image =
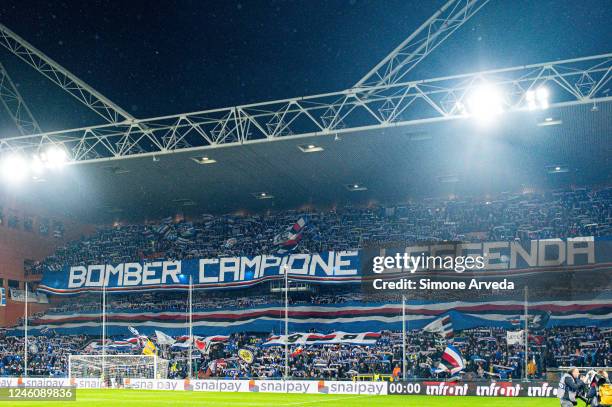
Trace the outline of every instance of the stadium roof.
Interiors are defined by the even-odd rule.
[[[458,120],[344,134],[305,138],[170,154],[155,158],[146,157],[72,165],[40,182],[24,185],[10,192],[25,199],[40,203],[53,212],[66,214],[88,222],[153,219],[175,214],[223,213],[301,207],[305,205],[342,205],[346,203],[400,202],[415,198],[456,195],[460,197],[520,190],[526,188],[555,188],[559,186],[609,183],[612,171],[610,133],[612,125],[612,103],[603,103],[596,106],[585,105],[505,115],[497,122],[483,128],[472,120]],[[299,148],[310,143],[324,151],[305,153]],[[217,162],[209,164],[198,164],[192,159],[204,157]],[[270,199],[256,199],[264,191]]]
[[[101,156],[93,162],[82,162],[67,167],[60,173],[47,173],[37,182],[14,186],[0,185],[0,192],[88,222],[106,222],[115,220],[157,218],[180,212],[191,214],[209,212],[258,211],[277,208],[298,208],[305,205],[334,205],[347,203],[398,202],[430,196],[477,195],[533,188],[553,188],[570,184],[602,184],[610,181],[610,130],[611,120],[608,65],[600,65],[599,81],[573,67],[552,69],[553,62],[544,64],[528,86],[512,88],[521,92],[541,84],[540,73],[549,81],[556,75],[556,85],[573,92],[569,99],[554,99],[555,107],[544,111],[506,113],[489,127],[479,127],[473,120],[457,119],[456,112],[444,112],[443,119],[426,123],[419,122],[421,111],[404,110],[397,98],[409,105],[413,101],[400,95],[401,88],[388,88],[393,95],[380,98],[382,106],[368,105],[381,126],[376,130],[348,130],[338,133],[342,119],[323,124],[324,114],[317,116],[315,130],[327,130],[330,134],[296,138],[274,136],[274,143],[256,142],[221,146],[215,139],[215,147],[169,152],[164,144],[163,155],[123,156]],[[593,53],[607,52],[607,42],[600,40],[610,33],[604,23],[607,9],[596,2],[585,4],[571,12],[562,7],[541,3],[540,8],[524,10],[520,4],[510,9],[502,2],[492,2],[471,30],[463,29],[445,44],[446,51],[435,53],[415,70],[413,78],[432,78],[432,71],[448,73],[465,71],[461,67],[495,64],[505,60],[537,62]],[[34,112],[48,115],[44,122],[69,122],[56,111],[71,111],[61,103],[47,103],[56,99],[43,91],[42,102]],[[378,91],[362,90],[355,94],[352,88],[338,100],[363,108],[368,97],[376,100]],[[5,144],[14,149],[37,147],[54,134],[41,135],[30,140],[16,138]],[[159,129],[157,122],[143,120],[137,126],[144,135],[148,129]],[[417,81],[407,88],[429,87],[431,92],[441,89],[440,82],[422,84]],[[391,117],[384,114],[387,102],[403,113]],[[166,99],[169,92],[163,90],[158,97],[145,98],[145,104]],[[574,31],[569,31],[560,18],[577,22]],[[121,79],[111,98],[131,83]],[[194,159],[205,156],[217,162],[208,164],[195,163]],[[107,144],[118,149],[116,139],[102,144],[97,139],[97,149]],[[421,101],[435,99],[433,92],[419,95]],[[303,152],[304,145],[313,144],[319,152]],[[267,118],[260,123],[259,130],[275,122]],[[221,95],[235,94],[223,83]],[[305,98],[298,97],[287,105],[295,107]],[[268,115],[284,111],[285,103],[271,111]],[[380,31],[378,41],[387,40],[388,34]],[[409,125],[395,127],[400,120],[413,122]],[[310,105],[321,106],[318,99],[308,99]],[[435,111],[442,113],[442,102],[438,99]],[[351,70],[344,66],[338,71],[343,76]],[[147,94],[136,86],[138,99]],[[314,134],[305,129],[290,134]],[[567,81],[572,71],[575,75],[569,87]],[[67,131],[63,140],[70,140],[73,134]],[[148,140],[134,132],[130,137]],[[116,122],[123,133],[125,122]],[[454,95],[455,88],[448,87],[448,95]],[[517,86],[522,79],[515,78],[511,83]],[[498,38],[503,26],[505,40]],[[531,59],[535,54],[543,57],[538,61]],[[370,54],[360,47],[359,55]],[[126,64],[127,71],[139,70]],[[610,54],[605,54],[606,64],[610,62]],[[340,106],[334,119],[341,117]],[[245,50],[254,48],[245,42]],[[81,52],[72,52],[82,60]],[[198,119],[194,112],[188,119]]]

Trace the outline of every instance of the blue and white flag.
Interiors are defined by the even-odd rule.
[[[291,252],[295,250],[299,244],[302,239],[304,229],[306,225],[306,220],[304,217],[300,217],[297,222],[292,225],[288,227],[282,232],[276,235],[274,238],[273,244],[278,247],[277,253],[282,254]]]
[[[452,345],[448,345],[442,355],[441,360],[435,372],[444,372],[446,371],[453,375],[465,369],[465,362],[462,356],[460,351]]]
[[[426,332],[435,333],[441,335],[445,339],[449,340],[453,338],[454,334],[451,318],[447,314],[447,316],[437,319],[426,325],[423,329]]]

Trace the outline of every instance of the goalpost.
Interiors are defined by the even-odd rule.
[[[98,378],[107,377],[113,379],[119,377],[123,379],[128,378],[166,379],[168,374],[168,360],[160,358],[156,355],[86,355],[70,354],[68,362],[68,372],[69,378]]]

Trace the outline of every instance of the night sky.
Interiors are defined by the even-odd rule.
[[[0,4],[0,21],[135,116],[141,118],[339,90],[350,87],[443,4],[444,0],[322,0],[282,1],[278,0],[158,1],[53,1],[3,0]],[[409,79],[418,79],[612,52],[612,0],[492,0],[479,13],[423,62]],[[100,119],[2,48],[0,59],[10,73],[44,130],[54,130],[102,123]],[[0,132],[17,135],[3,110],[0,114]]]

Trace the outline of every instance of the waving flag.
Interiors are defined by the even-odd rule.
[[[453,338],[454,334],[451,318],[447,314],[447,316],[434,320],[423,328],[424,331],[427,332],[438,334],[445,338],[445,339],[449,339]]]
[[[160,345],[173,345],[176,341],[170,336],[158,330],[155,330],[156,337],[157,339],[157,343]]]
[[[549,310],[548,312],[544,312],[537,314],[533,317],[532,323],[532,327],[535,329],[542,329],[546,328],[546,326],[551,316],[551,312]]]
[[[437,373],[438,372],[448,371],[452,375],[457,373],[465,369],[465,363],[463,358],[459,350],[452,345],[448,345],[442,355],[440,363],[437,369]]]
[[[302,352],[303,354],[304,348],[302,346],[300,346],[292,352],[290,356],[293,358],[299,356]]]
[[[224,248],[228,248],[227,249],[231,248],[236,245],[238,241],[237,240],[237,239],[233,237],[228,239],[227,239],[224,245]]]
[[[205,338],[201,338],[197,337],[193,340],[196,347],[200,352],[204,354],[208,354],[211,348],[214,344],[226,342],[229,340],[229,336],[216,335],[218,336],[210,336]]]
[[[300,217],[293,225],[288,227],[282,232],[276,235],[274,238],[273,244],[278,247],[277,253],[282,254],[288,253],[296,249],[303,236],[303,231],[306,225],[306,220],[304,217]]]
[[[156,347],[151,340],[147,339],[144,345],[142,352],[143,355],[154,355],[156,351]]]
[[[542,312],[534,311],[537,313],[534,315],[528,315],[527,319],[529,326],[533,329],[542,329],[546,328],[546,326],[551,316],[551,311],[540,311]],[[525,322],[525,315],[517,315],[508,318],[507,321],[513,325],[511,326],[519,327],[523,326]]]
[[[188,348],[192,345],[193,341],[188,335],[185,335],[178,337],[172,346],[176,348]]]

